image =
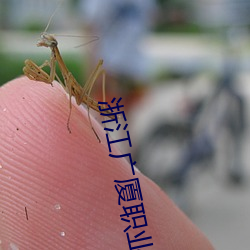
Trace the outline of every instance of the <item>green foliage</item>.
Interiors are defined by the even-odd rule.
[[[21,75],[22,75],[23,61],[19,60],[16,60],[16,58],[12,56],[8,56],[4,54],[1,53],[0,56],[0,60],[1,64],[0,69],[0,85],[2,85],[7,82]]]
[[[44,29],[44,24],[38,21],[34,20],[33,21],[27,22],[25,26],[21,28],[23,29],[22,30],[26,31],[35,32],[42,32],[40,31]]]
[[[32,59],[35,62],[39,65],[41,65],[46,58],[40,58],[32,56],[28,56],[24,58],[23,56],[11,55],[7,55],[3,53],[0,53],[0,60],[1,64],[0,71],[0,85],[2,85],[7,82],[13,79],[22,75],[23,75],[24,60],[28,58]],[[85,69],[83,61],[79,57],[77,58],[73,57],[69,55],[67,57],[67,54],[64,58],[65,62],[67,66],[79,83],[82,83],[85,78]],[[46,68],[46,72],[50,71],[48,70],[50,69]]]

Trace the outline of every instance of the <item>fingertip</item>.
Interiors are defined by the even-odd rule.
[[[71,134],[67,128],[67,122],[69,111],[69,100],[64,90],[59,84],[55,83],[51,86],[41,82],[32,81],[25,77],[21,77],[10,82],[0,89],[0,111],[1,115],[0,136],[0,181],[1,185],[0,196],[0,241],[5,249],[16,247],[22,249],[96,249],[128,249],[128,244],[124,230],[126,226],[120,219],[120,215],[124,212],[122,206],[118,206],[118,194],[114,187],[114,180],[127,180],[136,178],[140,181],[145,209],[148,221],[147,233],[152,236],[155,249],[213,249],[205,238],[193,225],[172,203],[155,184],[138,172],[133,176],[130,166],[125,159],[115,159],[110,157],[105,134],[99,124],[92,119],[94,127],[101,139],[100,144],[91,129],[86,110],[73,104],[72,113],[70,124]],[[114,149],[114,153],[119,154],[118,150]]]

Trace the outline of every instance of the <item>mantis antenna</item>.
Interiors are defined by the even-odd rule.
[[[63,1],[64,0],[59,0],[56,8],[50,17],[47,25],[44,31],[44,33],[47,32],[47,31],[52,20],[54,16],[59,8]]]

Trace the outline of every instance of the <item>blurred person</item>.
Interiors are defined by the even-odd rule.
[[[115,96],[122,96],[126,109],[133,99],[131,88],[138,94],[149,80],[150,74],[150,64],[148,59],[141,50],[140,44],[145,36],[146,36],[153,21],[153,15],[155,11],[155,0],[118,0],[108,0],[104,1],[100,0],[81,0],[79,6],[80,12],[85,23],[85,27],[90,34],[99,36],[99,40],[97,43],[97,48],[92,53],[92,57],[90,60],[92,63],[100,58],[104,59],[104,67],[106,71],[107,83],[107,92],[111,99]],[[102,88],[98,86],[98,92]],[[90,64],[92,68],[94,66]]]

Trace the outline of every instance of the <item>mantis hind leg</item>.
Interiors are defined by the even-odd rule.
[[[68,75],[68,79],[66,80],[67,84],[65,84],[69,87],[67,88],[69,95],[69,112],[67,122],[67,128],[69,133],[71,133],[70,125],[70,121],[72,110],[72,87],[73,89],[71,82],[72,82],[71,80],[72,76],[70,72]]]
[[[89,112],[90,109],[88,103],[87,105],[88,117],[91,128],[96,137],[100,144],[101,142],[100,137],[99,136],[95,130],[93,125],[92,122],[90,115],[90,110]]]
[[[76,95],[76,92],[74,92],[73,79],[73,77],[71,73],[68,74],[67,85],[67,89],[69,93],[69,113],[67,121],[67,128],[70,134],[71,132],[70,125],[70,121],[72,110],[72,96],[73,94]],[[101,142],[101,141],[98,135],[93,126],[92,121],[90,117],[89,107],[90,107],[88,102],[87,101],[88,116],[89,122],[92,130],[96,137],[99,142]],[[78,100],[78,96],[75,96],[77,100]]]
[[[99,60],[99,61],[94,71],[93,71],[83,89],[83,94],[82,98],[84,98],[84,95],[87,94],[88,98],[86,98],[86,103],[88,111],[88,116],[89,122],[91,126],[92,130],[96,136],[96,137],[100,144],[101,141],[100,138],[94,128],[91,120],[90,113],[90,94],[95,83],[97,78],[101,75],[102,75],[102,80],[103,94],[103,98],[104,102],[106,98],[105,95],[105,72],[103,68],[101,68],[102,64],[103,64],[103,60]]]
[[[70,121],[72,108],[71,96],[73,96],[69,94],[69,113],[67,121],[67,128],[69,133],[71,133],[70,125]]]

